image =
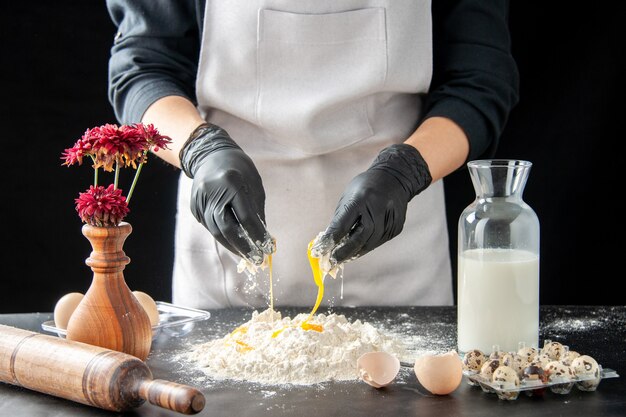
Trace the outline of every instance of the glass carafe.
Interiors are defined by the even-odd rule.
[[[531,207],[522,200],[522,195],[532,163],[520,160],[475,160],[467,164],[477,198],[461,214],[458,225],[458,351],[463,353],[473,349],[479,349],[488,355],[495,344],[503,351],[517,351],[520,341],[527,346],[538,347],[539,327],[539,252],[540,232],[538,217]]]

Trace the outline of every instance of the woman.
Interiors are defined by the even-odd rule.
[[[450,305],[453,301],[442,178],[469,160],[492,155],[508,115],[517,101],[518,75],[511,53],[507,22],[508,2],[500,0],[435,1],[420,0],[264,1],[191,1],[107,0],[109,11],[118,29],[110,62],[110,97],[120,121],[152,123],[174,141],[170,151],[157,154],[184,171],[179,184],[173,302],[203,308],[266,304],[263,291],[246,291],[246,276],[236,271],[241,258],[258,265],[277,247],[273,260],[277,304],[310,306],[315,300],[315,288],[306,254],[308,243],[324,230],[313,249],[316,254],[329,256],[332,265],[345,263],[344,305]]]

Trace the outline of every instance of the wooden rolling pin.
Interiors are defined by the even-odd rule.
[[[124,411],[141,405],[146,400],[155,405],[185,414],[195,414],[203,409],[205,402],[203,394],[195,388],[163,380],[153,380],[151,371],[144,362],[131,355],[99,347],[2,325],[0,325],[0,381],[100,408],[113,411]]]

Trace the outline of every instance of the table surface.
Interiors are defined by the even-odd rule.
[[[394,383],[384,389],[377,390],[359,381],[330,382],[307,386],[270,386],[251,383],[208,379],[193,364],[179,360],[177,356],[188,351],[192,345],[220,337],[251,318],[252,309],[211,310],[211,319],[194,323],[189,333],[177,337],[163,332],[156,337],[147,362],[155,377],[191,385],[201,390],[206,398],[206,405],[200,416],[383,416],[502,416],[556,415],[569,416],[626,416],[626,306],[541,306],[540,340],[554,340],[570,346],[573,350],[593,356],[602,366],[616,370],[620,377],[603,379],[596,392],[583,392],[574,387],[567,396],[546,392],[542,397],[521,395],[514,401],[504,401],[464,382],[455,392],[446,396],[431,396],[420,386],[410,368],[403,368]],[[456,348],[456,309],[452,307],[405,307],[377,308],[337,308],[332,311],[344,315],[350,320],[366,320],[382,331],[397,334],[404,338],[415,356],[428,352],[441,352]],[[117,414],[9,385],[0,383],[0,416],[109,416]],[[41,332],[41,323],[51,319],[50,313],[0,315],[0,324]],[[123,415],[142,416],[181,416],[147,403]],[[306,309],[280,309],[281,313],[292,317]]]

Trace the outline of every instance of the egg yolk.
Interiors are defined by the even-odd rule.
[[[270,307],[271,311],[274,311],[273,289],[273,283],[272,264],[272,254],[268,255],[269,275],[269,280],[270,300]],[[272,314],[272,318],[273,320],[273,316]]]
[[[309,315],[301,324],[301,328],[304,330],[311,330],[319,332],[323,332],[323,326],[318,324],[310,323],[309,322],[319,307],[323,298],[324,292],[324,276],[319,265],[319,259],[312,256],[311,254],[311,250],[314,240],[308,243],[307,253],[308,259],[311,267],[315,284],[318,288],[318,292],[315,304]],[[272,335],[273,338],[277,337],[285,328],[275,331]]]
[[[314,307],[307,317],[301,324],[301,328],[306,331],[311,330],[319,332],[323,332],[323,326],[309,322],[313,317],[320,305],[324,294],[324,276],[319,264],[319,259],[312,256],[311,251],[314,240],[308,243],[307,256],[312,270],[314,281],[318,289],[317,297]],[[236,345],[237,351],[246,352],[255,348],[240,340],[236,339],[240,334],[246,334],[248,329],[244,326],[240,326],[230,333],[227,343],[232,339]],[[272,261],[272,255],[268,255],[270,290],[270,308],[273,312],[274,307],[273,298]],[[286,329],[284,328],[272,332],[272,338],[276,337]]]
[[[323,298],[324,292],[324,276],[319,265],[319,258],[316,258],[311,255],[311,250],[314,242],[313,240],[308,244],[307,253],[308,259],[312,270],[314,281],[318,288],[317,298],[314,306],[311,312],[301,325],[304,330],[312,330],[322,332],[323,330],[323,326],[317,324],[309,323],[309,321],[313,316],[319,307]]]
[[[242,341],[237,339],[237,336],[247,334],[248,328],[244,326],[240,326],[231,332],[225,342],[225,345],[228,346],[232,345],[233,341],[235,343],[235,347],[238,352],[247,352],[255,348]]]

